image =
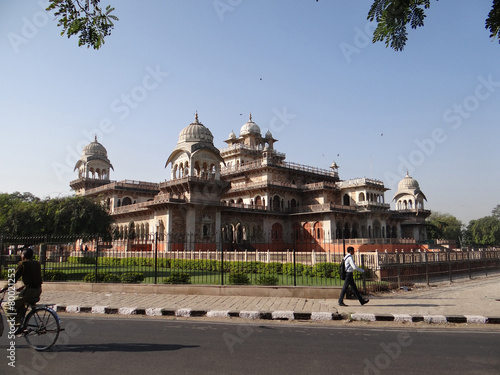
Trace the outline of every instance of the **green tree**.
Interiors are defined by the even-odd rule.
[[[99,6],[100,0],[49,0],[49,6],[45,9],[48,11],[54,11],[55,16],[58,21],[58,26],[62,27],[61,35],[66,34],[68,38],[74,35],[78,35],[79,42],[79,46],[93,47],[94,49],[98,49],[105,43],[104,38],[112,33],[110,32],[114,27],[113,20],[117,21],[119,19],[111,13],[116,9],[108,5],[104,10]]]
[[[447,213],[442,213],[435,211],[426,219],[428,239],[437,239],[452,240],[456,242],[459,247],[462,245],[462,237],[464,226],[462,222],[455,217]]]
[[[58,234],[67,234],[71,235],[80,234],[94,234],[99,233],[109,235],[111,232],[111,225],[113,221],[105,208],[98,202],[86,197],[72,197],[61,199],[52,212],[51,217],[53,220],[53,233]]]
[[[493,216],[488,216],[483,218],[475,220],[470,221],[466,231],[466,241],[467,245],[474,246],[480,246],[485,247],[492,246],[496,246],[500,245],[500,219]]]
[[[497,205],[492,211],[492,216],[497,217],[495,218],[500,219],[500,205]]]
[[[105,43],[104,39],[109,35],[114,27],[114,22],[119,19],[111,13],[116,9],[108,5],[104,11],[99,5],[101,0],[49,0],[49,5],[45,10],[53,11],[59,26],[63,28],[61,35],[67,34],[68,38],[74,35],[78,35],[80,46],[92,47],[97,50]],[[407,40],[407,25],[414,29],[424,26],[425,10],[430,8],[431,0],[374,0],[368,13],[367,19],[378,24],[373,35],[373,43],[380,41],[385,41],[386,46],[398,51],[404,50]],[[492,7],[485,21],[485,28],[489,30],[491,39],[500,39],[500,0],[493,0]]]
[[[15,236],[31,236],[49,234],[69,235],[92,234],[109,234],[113,220],[104,207],[98,202],[86,197],[72,197],[41,200],[29,193],[21,194],[17,192],[12,194],[0,194],[0,233]]]
[[[425,10],[429,8],[431,4],[430,0],[374,0],[368,14],[368,20],[377,22],[377,26],[373,35],[373,43],[380,41],[385,41],[386,46],[398,51],[404,50],[407,40],[407,27],[408,25],[413,29],[423,26],[425,17]],[[490,38],[500,40],[500,0],[493,0],[492,8],[489,13],[485,22],[485,28],[490,31]]]
[[[29,193],[23,193],[15,192],[11,194],[4,193],[0,194],[0,232],[3,233],[13,235],[27,235],[27,231],[33,230],[38,231],[39,228],[34,229],[41,224],[41,222],[38,211],[32,215],[31,208],[40,204],[40,199]]]

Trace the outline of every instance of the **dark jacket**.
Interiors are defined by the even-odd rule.
[[[24,260],[19,262],[16,270],[15,277],[16,282],[22,278],[24,285],[28,288],[37,288],[41,287],[42,283],[41,266],[40,262],[32,260]]]

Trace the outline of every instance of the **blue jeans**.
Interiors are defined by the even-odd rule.
[[[352,289],[354,293],[358,299],[361,304],[364,300],[363,298],[359,292],[356,285],[354,281],[353,273],[352,272],[348,272],[347,274],[346,272],[346,277],[339,299],[339,303],[343,302],[344,298],[345,295],[349,286],[351,286]]]

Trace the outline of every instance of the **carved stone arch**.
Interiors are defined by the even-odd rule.
[[[318,221],[314,223],[313,228],[313,235],[316,240],[322,240],[324,237],[323,227],[322,222],[321,222]]]

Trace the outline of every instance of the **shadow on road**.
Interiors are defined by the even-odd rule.
[[[66,345],[59,345],[53,348],[53,351],[62,352],[134,352],[148,352],[169,351],[193,348],[198,348],[198,345],[189,345],[167,344],[136,343],[108,343],[110,344]]]

